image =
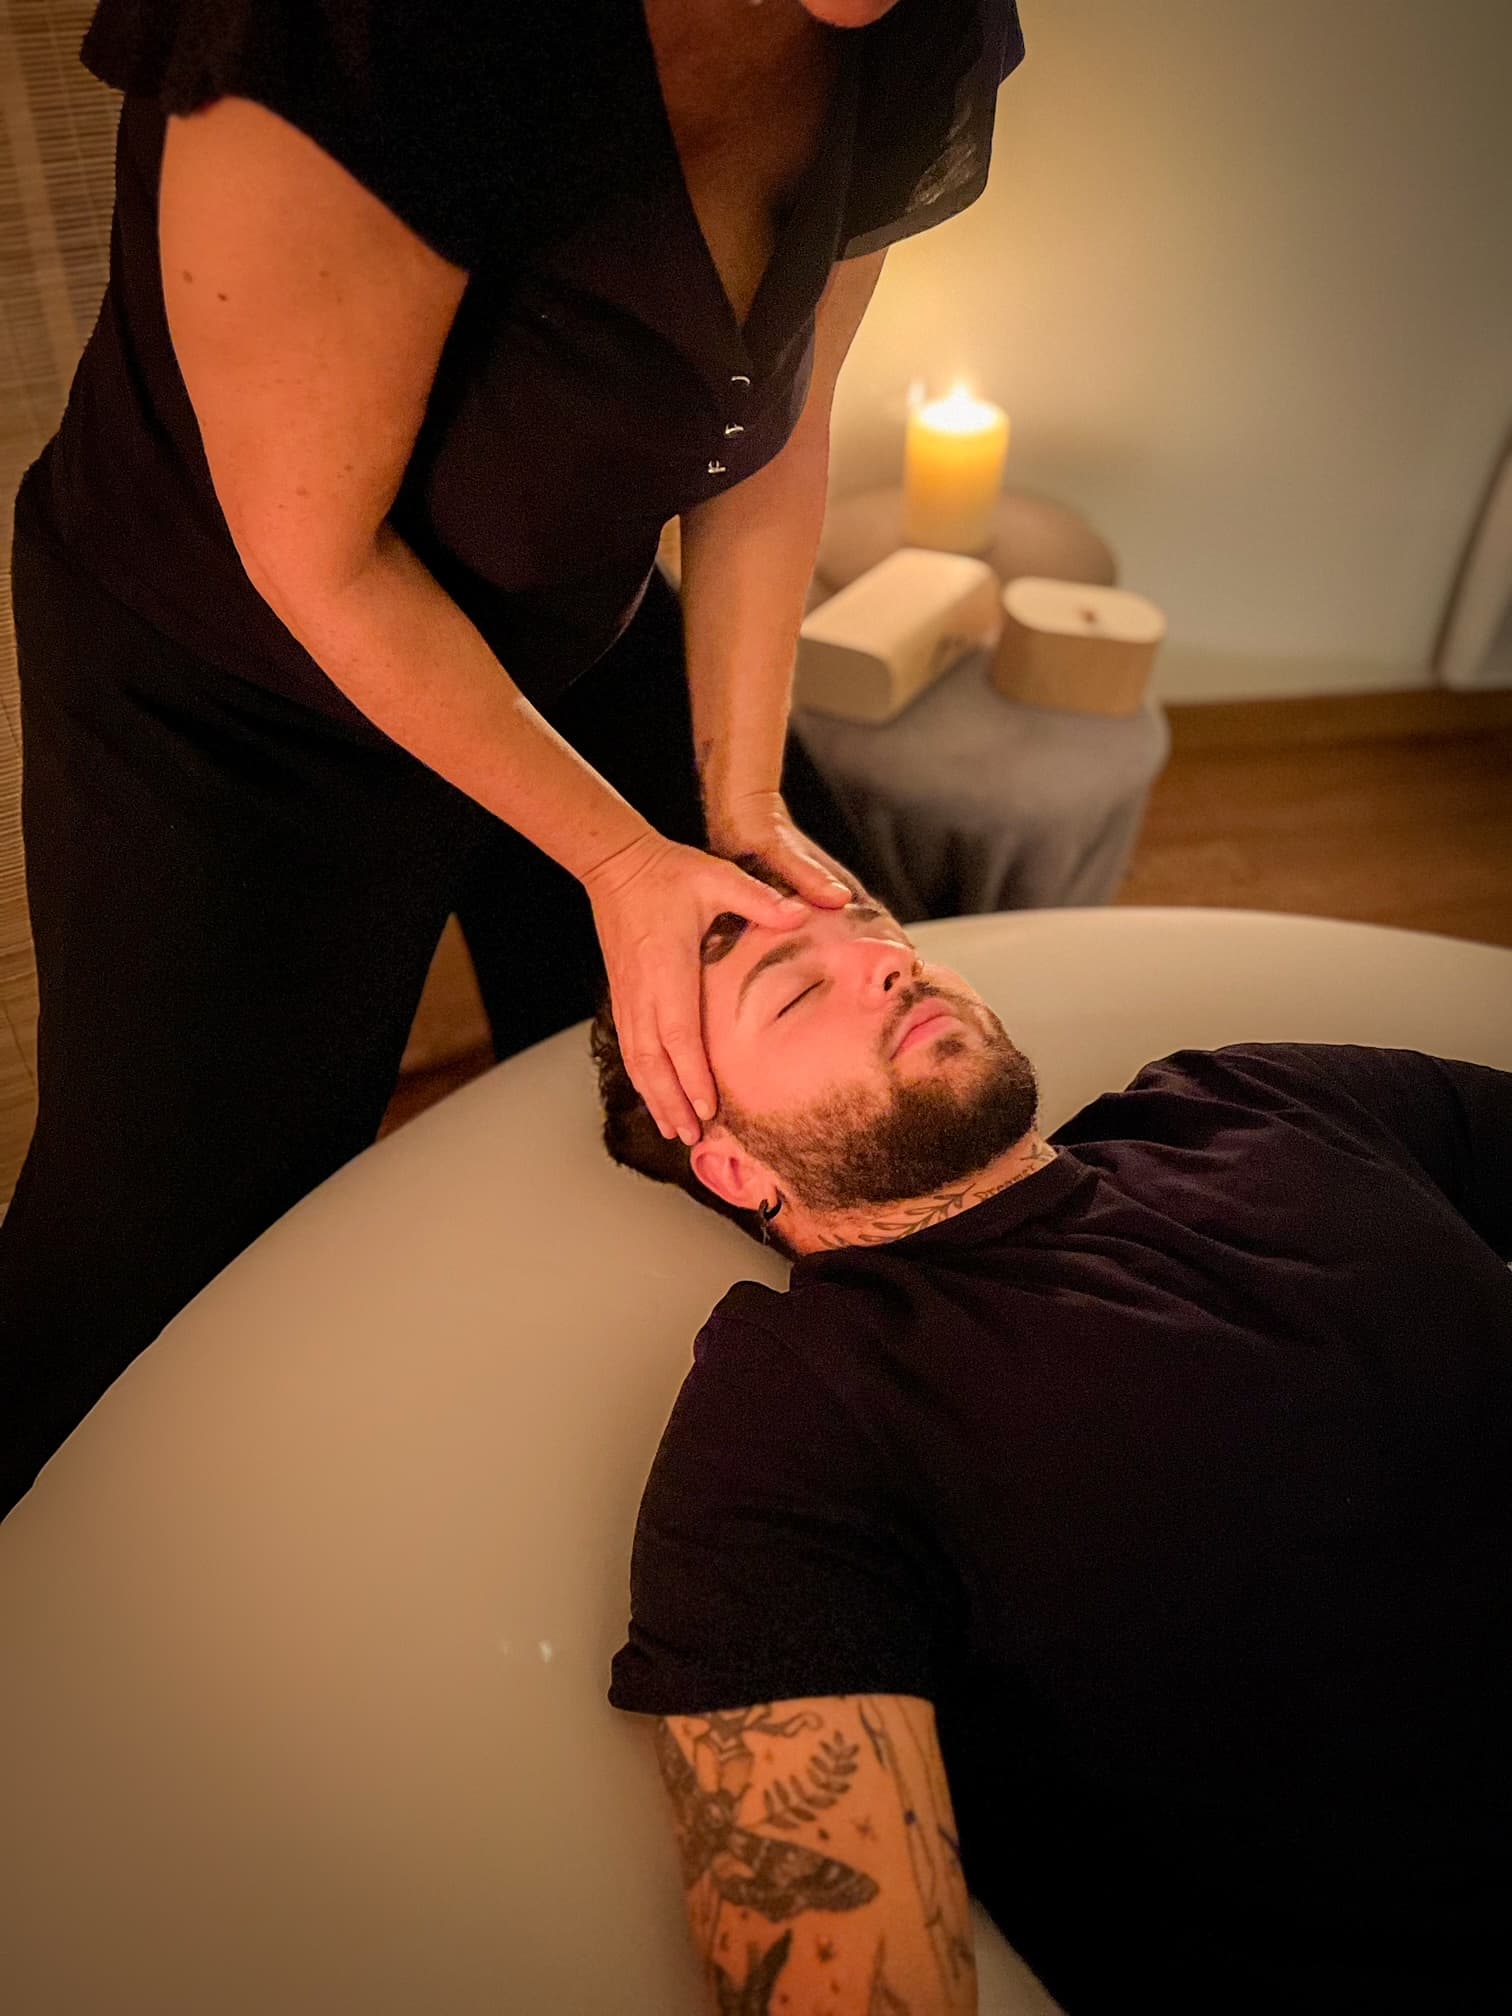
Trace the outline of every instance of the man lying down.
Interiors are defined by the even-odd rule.
[[[624,1074],[607,1011],[593,1028],[611,1153],[767,1235],[795,1261],[786,1293],[739,1281],[705,1324],[647,1484],[635,1539],[630,1636],[614,1662],[611,1702],[648,1716],[676,1819],[690,1914],[716,2009],[748,2016],[920,2016],[976,2010],[967,1886],[1071,2016],[1117,2011],[1484,2011],[1506,2009],[1512,1424],[1512,1074],[1403,1050],[1265,1042],[1175,1052],[1042,1138],[1032,1065],[966,980],[918,955],[903,928],[859,891],[791,936],[720,918],[704,943],[704,1033],[721,1105],[694,1148],[663,1139]]]

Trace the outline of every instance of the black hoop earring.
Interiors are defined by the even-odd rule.
[[[757,1206],[758,1214],[761,1221],[761,1236],[764,1244],[771,1244],[767,1229],[783,1207],[783,1200],[780,1195],[770,1208],[764,1201]]]

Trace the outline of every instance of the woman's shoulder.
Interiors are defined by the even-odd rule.
[[[1025,48],[1015,0],[898,0],[898,5],[867,30],[861,105],[842,257],[870,254],[956,215],[983,193],[990,164],[997,93],[1003,81],[1024,60]]]
[[[626,1],[594,0],[568,8],[542,0],[453,0],[445,7],[409,0],[99,0],[79,51],[83,66],[118,91],[152,98],[166,114],[187,114],[225,95],[251,98],[301,128],[448,258],[471,269],[506,258],[551,224],[555,212],[602,170],[602,151],[585,145],[586,114],[615,67],[603,40]],[[603,131],[616,133],[611,113]]]

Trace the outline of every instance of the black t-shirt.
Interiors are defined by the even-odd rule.
[[[1512,1074],[1399,1049],[1259,1043],[1173,1053],[1057,1130],[1053,1163],[964,1213],[894,1242],[801,1258],[784,1293],[739,1282],[704,1327],[646,1487],[633,1553],[631,1633],[615,1661],[610,1701],[624,1709],[677,1714],[803,1696],[904,1692],[935,1702],[971,1888],[1071,2013],[1126,2009],[1140,1987],[1163,2010],[1395,2008],[1393,1982],[1436,1983],[1423,2008],[1471,2010],[1506,1912],[1512,1428]]]
[[[157,201],[166,118],[232,94],[258,101],[302,129],[469,278],[391,518],[534,702],[546,706],[615,640],[639,602],[665,521],[739,482],[777,454],[795,426],[810,381],[815,306],[835,260],[868,252],[952,215],[979,195],[987,175],[997,86],[1024,54],[1013,0],[905,0],[873,27],[844,32],[837,100],[745,326],[738,324],[697,224],[667,116],[641,0],[484,0],[438,8],[380,0],[101,0],[80,52],[85,65],[122,91],[110,283],[58,434],[28,482],[69,554],[107,588],[209,662],[350,719],[355,711],[251,588],[225,526],[166,326],[159,269]]]

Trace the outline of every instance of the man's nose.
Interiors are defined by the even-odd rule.
[[[864,980],[868,998],[886,998],[895,1000],[919,962],[907,949],[893,944],[874,944],[864,949]]]

